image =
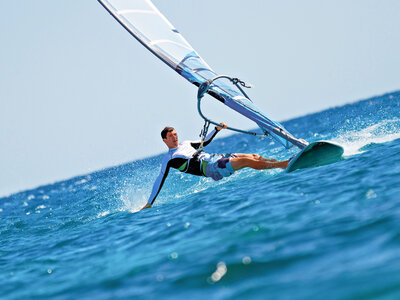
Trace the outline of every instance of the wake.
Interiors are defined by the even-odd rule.
[[[384,120],[376,124],[367,127],[361,130],[354,130],[341,134],[337,137],[332,139],[332,142],[335,142],[343,146],[344,150],[345,150],[344,155],[346,157],[362,153],[368,150],[370,145],[381,144],[389,142],[400,138],[400,120],[396,118],[397,119]]]

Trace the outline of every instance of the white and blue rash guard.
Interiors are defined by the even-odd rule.
[[[179,170],[179,171],[199,176],[205,176],[205,169],[211,157],[211,155],[201,151],[197,151],[201,145],[200,141],[195,142],[189,141],[185,141],[176,147],[169,149],[168,153],[164,156],[160,173],[155,182],[147,204],[153,204],[162,187],[171,167]],[[217,134],[218,130],[215,129],[208,134],[204,140],[203,146],[207,146]]]

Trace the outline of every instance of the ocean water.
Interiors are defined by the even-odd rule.
[[[346,159],[335,164],[287,173],[277,170],[258,171],[246,169],[218,182],[203,178],[171,172],[153,208],[137,212],[145,203],[159,170],[162,156],[152,157],[8,196],[0,199],[0,299],[400,299],[400,91],[331,109],[284,122],[285,127],[296,136],[312,141],[323,139],[337,142],[344,146]],[[279,160],[296,153],[295,148],[289,152],[268,140],[236,134],[215,141],[206,148],[209,152],[235,152],[256,153]]]

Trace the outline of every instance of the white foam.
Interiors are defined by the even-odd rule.
[[[88,181],[85,179],[83,179],[81,180],[77,181],[73,184],[77,185],[80,185],[85,183]]]
[[[122,203],[122,205],[119,209],[120,211],[124,211],[137,212],[146,204],[147,200],[146,196],[145,195],[141,189],[135,191],[133,187],[128,187],[123,191],[121,192],[120,199]]]
[[[365,152],[361,149],[365,146],[372,143],[379,144],[389,142],[396,139],[400,138],[400,131],[396,123],[399,123],[400,119],[393,119],[391,120],[385,120],[378,123],[365,128],[361,130],[353,131],[348,131],[344,134],[332,139],[332,141],[337,143],[344,147],[344,156],[349,156]]]
[[[108,215],[112,212],[108,211],[103,211],[105,212],[98,213],[97,218],[100,218]]]

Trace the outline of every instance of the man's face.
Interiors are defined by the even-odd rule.
[[[178,142],[178,138],[177,134],[175,130],[168,132],[165,139],[163,139],[168,148],[173,148],[177,147],[179,143]]]

